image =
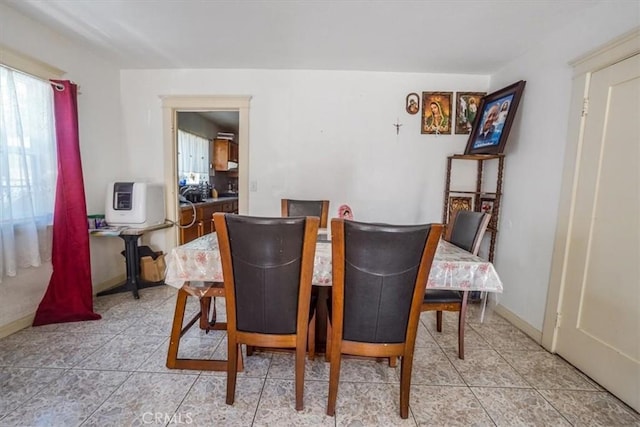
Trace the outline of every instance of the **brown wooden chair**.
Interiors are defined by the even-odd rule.
[[[330,376],[327,415],[333,416],[335,412],[342,354],[385,358],[401,357],[400,403],[400,416],[407,419],[413,356],[421,305],[433,259],[442,230],[442,224],[401,225],[370,224],[334,218],[331,223],[333,292],[332,299],[332,336],[330,354]]]
[[[319,228],[327,228],[328,220],[329,200],[307,200],[281,199],[281,217],[309,216],[315,216],[320,218]],[[311,307],[308,332],[308,354],[310,359],[313,360],[315,356],[316,328],[318,309],[317,311],[318,304],[326,304],[329,297],[325,294],[330,293],[330,289],[326,289],[320,290],[313,287],[312,292]]]
[[[454,211],[444,239],[449,242],[475,255],[478,254],[481,242],[487,228],[491,215],[486,213],[462,210]],[[458,354],[460,359],[464,359],[464,333],[468,294],[468,290],[463,292],[451,290],[429,289],[425,293],[421,311],[436,311],[436,328],[438,332],[442,332],[442,311],[459,312],[458,327]]]
[[[214,219],[217,232],[223,271],[227,316],[228,355],[226,403],[230,405],[234,403],[237,371],[237,357],[241,344],[260,347],[295,348],[295,370],[296,410],[302,410],[305,360],[311,285],[319,219],[314,217],[280,218],[263,218],[232,214],[216,213]]]
[[[329,200],[305,200],[281,199],[281,216],[284,217],[309,216],[315,216],[320,218],[319,228],[326,228],[328,223]]]

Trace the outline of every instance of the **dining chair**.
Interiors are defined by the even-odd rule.
[[[319,228],[327,228],[328,220],[329,200],[309,200],[281,199],[281,217],[309,216],[315,216],[320,218]],[[318,309],[318,304],[327,304],[329,297],[330,289],[326,289],[320,290],[314,287],[312,293],[309,317],[308,340],[308,354],[310,359],[313,360],[315,356],[316,328]]]
[[[332,312],[332,333],[330,353],[330,373],[327,415],[333,416],[335,412],[342,354],[385,358],[401,357],[400,400],[400,416],[407,419],[413,356],[421,306],[431,266],[442,230],[442,224],[406,225],[373,224],[332,218],[332,275],[333,283]]]
[[[458,210],[453,213],[452,218],[443,239],[477,256],[484,235],[486,231],[491,215],[487,213],[462,210]],[[436,328],[438,332],[442,332],[442,311],[459,312],[458,327],[458,355],[460,359],[464,359],[464,336],[468,291],[462,291],[438,289],[428,289],[424,296],[421,311],[436,311]]]
[[[217,231],[223,274],[227,316],[228,355],[226,404],[234,404],[237,370],[237,355],[242,344],[259,347],[295,348],[295,410],[303,410],[303,388],[310,296],[319,219],[315,217],[269,218],[221,213],[214,213],[214,220]]]
[[[320,218],[319,228],[326,228],[328,223],[329,200],[305,200],[285,199],[281,199],[281,216],[284,217],[307,216],[315,216]]]

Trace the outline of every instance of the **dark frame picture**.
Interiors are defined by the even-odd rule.
[[[456,97],[455,134],[470,134],[476,117],[479,110],[479,107],[482,97],[486,95],[486,92],[457,92]]]
[[[422,92],[422,111],[421,134],[451,134],[451,125],[452,121],[451,116],[453,110],[452,103],[453,92]]]
[[[411,93],[407,95],[406,100],[406,105],[405,110],[406,108],[407,113],[413,115],[418,113],[420,105],[420,98],[418,94],[416,93]]]
[[[505,147],[509,132],[517,110],[526,82],[520,81],[483,97],[480,104],[479,109],[480,114],[477,115],[464,154],[499,154],[503,152]]]

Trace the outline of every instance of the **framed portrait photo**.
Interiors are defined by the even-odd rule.
[[[451,134],[451,127],[452,101],[453,92],[422,92],[422,109],[421,134]]]
[[[418,113],[420,105],[420,98],[418,94],[416,93],[411,93],[407,95],[406,100],[406,110],[408,114],[414,115]]]
[[[477,115],[482,97],[486,95],[486,92],[457,92],[456,97],[455,134],[470,134],[474,122]]]
[[[487,95],[482,98],[479,107],[479,113],[476,117],[464,154],[499,154],[503,152],[515,114],[525,86],[526,81],[519,81],[500,90]]]

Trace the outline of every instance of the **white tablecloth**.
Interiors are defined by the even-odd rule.
[[[434,259],[426,288],[432,288],[474,291],[481,291],[501,293],[503,289],[502,283],[492,263],[488,262],[445,241],[440,239]],[[223,281],[221,262],[216,233],[211,233],[171,250],[166,260],[167,264],[165,283],[176,288],[181,288],[186,281]],[[319,240],[316,249],[313,279],[313,284],[319,286],[331,286],[331,243]]]

